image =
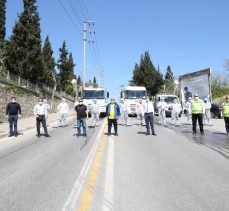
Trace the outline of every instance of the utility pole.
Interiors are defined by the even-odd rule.
[[[104,87],[104,67],[100,65],[98,68],[99,68],[99,74],[98,72],[99,78],[99,82],[98,80],[99,87]]]
[[[87,36],[86,36],[88,31],[87,26],[88,25],[96,23],[93,21],[84,21],[84,28],[83,32],[84,30],[83,37],[83,75],[82,73],[83,77],[83,85],[82,89],[83,88],[85,87],[86,79],[86,50]]]

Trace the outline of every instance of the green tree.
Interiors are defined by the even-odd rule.
[[[53,76],[56,75],[55,66],[55,59],[53,57],[53,51],[51,47],[50,40],[49,42],[49,37],[47,36],[45,41],[42,53],[43,57],[44,75],[44,82],[47,86],[54,87],[55,83]]]
[[[168,90],[173,91],[174,89],[174,78],[173,73],[171,69],[170,65],[168,65],[166,70],[165,79],[166,90]]]
[[[6,63],[8,70],[16,74],[21,76],[26,79],[28,79],[34,82],[43,82],[44,75],[43,70],[42,54],[41,52],[40,19],[37,8],[36,4],[36,0],[23,0],[24,8],[23,12],[19,15],[19,19],[16,23],[13,29],[13,32],[10,38],[9,43],[7,46],[7,54],[8,52]]]
[[[5,39],[6,30],[5,29],[5,24],[6,16],[5,18],[6,10],[6,0],[0,0],[0,44],[3,44]]]
[[[135,69],[134,67],[132,79],[130,82],[131,85],[144,86],[145,86],[148,92],[151,96],[154,95],[159,92],[160,89],[164,82],[163,83],[163,78],[161,73],[156,69],[152,62],[148,51],[147,51],[141,56],[140,63],[141,64],[135,64]]]

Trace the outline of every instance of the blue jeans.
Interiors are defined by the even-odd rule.
[[[86,118],[79,118],[81,119],[77,119],[77,133],[80,134],[81,132],[81,124],[83,128],[83,135],[86,135]]]
[[[151,128],[152,134],[154,134],[155,133],[153,121],[153,113],[146,113],[144,114],[146,126],[147,132],[149,135],[150,131],[150,126]]]
[[[8,118],[9,123],[10,135],[17,134],[17,129],[18,115],[9,115]]]

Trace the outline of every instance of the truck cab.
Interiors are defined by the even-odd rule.
[[[106,106],[107,104],[106,99],[109,98],[109,92],[106,92],[104,88],[100,88],[86,87],[88,88],[84,88],[83,93],[83,97],[84,103],[87,107],[89,114],[91,111],[91,107],[93,103],[93,100],[96,99],[99,106],[100,116],[105,116],[106,114]]]
[[[122,87],[120,95],[120,97],[124,99],[124,100],[127,105],[128,114],[131,115],[135,116],[136,114],[136,105],[139,101],[141,98],[144,104],[147,94],[146,88],[142,86],[124,86],[126,87]]]
[[[169,94],[158,94],[157,96],[156,94],[154,105],[155,110],[155,114],[158,115],[158,104],[161,99],[162,98],[163,98],[165,103],[166,103],[166,107],[165,112],[167,117],[171,117],[172,105],[174,104],[174,100],[175,98],[180,105],[181,110],[180,117],[182,113],[182,106],[179,99],[177,95]]]

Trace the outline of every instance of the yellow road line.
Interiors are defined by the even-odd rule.
[[[106,129],[106,127],[104,127],[103,133],[97,150],[91,168],[88,179],[86,183],[85,190],[84,188],[83,194],[80,200],[79,206],[77,210],[80,211],[86,211],[90,209],[91,203],[93,196],[94,189],[95,189],[98,172],[100,165],[102,155],[104,150],[105,144],[105,138],[104,133]]]

